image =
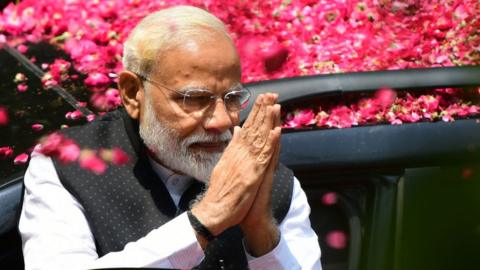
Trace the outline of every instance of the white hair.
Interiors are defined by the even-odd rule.
[[[221,157],[223,153],[219,152],[209,153],[211,152],[194,152],[189,147],[195,143],[212,142],[210,143],[223,142],[226,146],[232,137],[232,132],[228,130],[221,134],[210,134],[206,132],[200,127],[187,137],[182,140],[175,131],[164,126],[158,119],[155,114],[151,98],[147,91],[145,94],[145,113],[139,127],[139,133],[145,144],[163,165],[174,171],[191,176],[198,180],[208,184],[212,172]]]
[[[231,39],[223,22],[213,15],[202,9],[190,6],[176,6],[152,13],[141,20],[132,31],[124,43],[123,56],[123,68],[146,77],[151,73],[158,62],[161,54],[169,50],[186,44],[194,38],[199,39],[204,39],[212,36],[212,31],[224,34],[230,41]]]

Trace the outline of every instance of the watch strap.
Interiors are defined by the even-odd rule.
[[[196,218],[190,210],[188,210],[187,213],[190,223],[193,229],[199,234],[204,237],[207,241],[211,241],[214,240],[215,236]]]

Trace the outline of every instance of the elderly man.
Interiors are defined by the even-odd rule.
[[[103,175],[96,175],[75,165],[66,165],[35,152],[25,176],[25,193],[19,228],[22,235],[26,269],[52,269],[134,267],[221,269],[320,269],[320,248],[308,218],[310,210],[304,193],[291,171],[278,163],[280,131],[280,107],[275,94],[259,95],[243,127],[239,127],[239,112],[250,100],[250,92],[240,84],[241,71],[238,54],[222,22],[212,15],[198,8],[180,6],[153,13],[142,20],[126,40],[124,52],[124,70],[119,76],[119,86],[124,107],[85,126],[64,130],[65,135],[76,140],[82,147],[97,148],[122,147],[133,159],[129,165],[109,168]]]

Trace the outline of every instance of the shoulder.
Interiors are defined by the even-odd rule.
[[[111,138],[112,134],[123,133],[124,128],[122,119],[125,117],[126,113],[123,109],[119,109],[114,111],[109,112],[88,123],[84,125],[72,127],[64,129],[59,132],[71,140],[72,138],[75,142],[83,147],[106,146]]]
[[[104,114],[96,118],[92,121],[83,125],[76,126],[61,130],[60,129],[60,133],[62,133],[66,135],[73,135],[83,130],[91,129],[96,127],[114,122],[120,121],[125,113],[123,109],[119,109],[112,111]]]

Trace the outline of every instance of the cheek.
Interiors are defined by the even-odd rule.
[[[187,117],[183,118],[177,118],[175,122],[175,126],[173,127],[179,135],[180,139],[184,139],[190,135],[196,130],[202,126],[201,121],[197,119],[190,117]]]
[[[195,130],[201,126],[201,119],[197,119],[185,113],[181,109],[176,110],[167,104],[162,104],[162,107],[158,107],[154,109],[157,119],[167,128],[175,132],[179,137],[179,139],[183,139],[191,134]]]

